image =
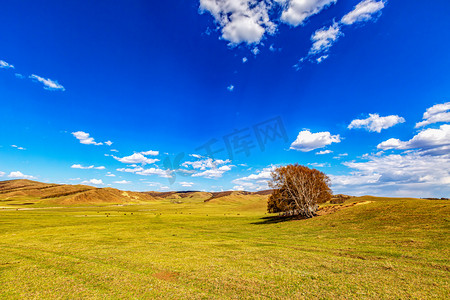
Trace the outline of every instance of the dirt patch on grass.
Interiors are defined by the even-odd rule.
[[[334,213],[340,210],[358,205],[362,205],[371,203],[374,201],[366,201],[362,202],[358,202],[347,204],[335,205],[322,207],[321,206],[317,212],[317,215],[320,216],[329,214]]]
[[[179,273],[175,272],[166,271],[163,271],[153,274],[154,277],[160,279],[160,280],[171,281],[176,281],[179,275]]]

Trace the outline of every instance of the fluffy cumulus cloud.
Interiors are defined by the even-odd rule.
[[[260,42],[265,33],[274,34],[276,27],[269,17],[269,11],[272,6],[272,1],[240,0],[200,0],[200,13],[209,12],[214,18],[222,33],[222,38],[234,45],[242,43],[252,44]]]
[[[351,122],[348,126],[349,129],[359,128],[363,128],[371,132],[376,132],[380,133],[382,129],[386,129],[391,127],[397,124],[406,122],[404,118],[397,115],[392,115],[381,117],[377,114],[369,114],[369,117],[365,119],[356,119]]]
[[[191,187],[195,184],[192,182],[179,182],[179,184],[183,187]]]
[[[43,84],[44,85],[44,89],[51,90],[56,90],[65,91],[65,88],[60,84],[57,81],[49,79],[46,79],[37,75],[34,74],[28,77],[39,82]]]
[[[209,12],[213,17],[218,26],[221,31],[223,39],[229,41],[233,46],[241,43],[254,44],[259,44],[266,34],[272,35],[276,32],[277,26],[276,24],[282,22],[295,27],[303,24],[309,17],[318,13],[338,0],[200,0],[200,13]],[[277,12],[281,9],[281,15]]]
[[[88,180],[81,182],[82,184],[95,185],[104,185],[103,181],[100,179],[92,179]]]
[[[358,22],[369,21],[375,16],[379,14],[385,5],[385,1],[366,0],[357,4],[352,11],[347,14],[341,19],[341,23],[347,25],[351,25]]]
[[[7,61],[0,60],[0,68],[9,69],[14,69],[14,66],[6,62]]]
[[[276,166],[270,166],[262,169],[257,171],[257,172],[245,177],[238,178],[232,181],[236,185],[232,188],[235,190],[240,190],[255,191],[264,190],[269,188],[268,181],[272,178],[271,175]]]
[[[73,164],[71,167],[71,168],[76,169],[92,169],[103,170],[106,168],[103,166],[99,166],[97,167],[93,165],[87,166],[83,166],[80,164]]]
[[[9,172],[11,173],[7,176],[10,178],[17,179],[36,179],[36,177],[30,175],[26,175],[19,171],[12,171],[14,172]]]
[[[423,154],[438,155],[450,153],[450,125],[444,124],[437,129],[429,128],[421,131],[411,139],[408,141],[402,141],[398,139],[392,138],[385,141],[379,144],[376,148],[383,150],[396,149],[400,150],[413,149],[419,149]]]
[[[450,122],[450,102],[445,102],[447,103],[439,104],[435,105],[427,109],[423,116],[423,121],[417,123],[415,127],[417,128],[429,125],[429,124],[445,122]]]
[[[437,156],[423,155],[416,151],[411,151],[400,154],[382,155],[367,156],[367,161],[354,162],[346,162],[343,164],[353,170],[349,175],[330,176],[334,192],[340,192],[358,195],[368,194],[377,195],[424,197],[429,196],[446,196],[450,191],[450,155],[448,154]]]
[[[99,142],[100,143],[95,142],[94,138],[89,136],[91,135],[90,134],[82,131],[78,131],[76,132],[72,132],[72,134],[75,138],[79,140],[81,144],[92,145],[103,145],[103,143]]]
[[[304,152],[308,152],[320,148],[322,148],[333,143],[338,143],[341,141],[339,135],[333,135],[329,132],[321,132],[313,133],[308,130],[304,130],[299,133],[296,140],[291,144],[290,149],[296,150]]]

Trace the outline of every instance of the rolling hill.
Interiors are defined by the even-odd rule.
[[[23,205],[40,204],[83,204],[106,203],[134,203],[153,201],[156,199],[148,194],[136,192],[124,191],[112,188],[98,188],[90,186],[82,185],[51,184],[28,180],[10,180],[0,182],[0,203],[5,204]]]

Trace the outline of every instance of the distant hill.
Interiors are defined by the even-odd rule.
[[[124,191],[113,188],[100,188],[84,185],[73,185],[45,183],[23,179],[17,180],[0,181],[0,204],[16,204],[20,205],[35,204],[78,204],[123,203],[135,203],[167,199],[167,200],[188,199],[194,198],[198,200],[206,202],[219,200],[223,201],[240,199],[246,196],[264,196],[272,194],[272,190],[268,190],[255,192],[239,191],[208,192],[196,191],[183,191],[161,192],[150,191],[148,192],[140,192]]]
[[[156,199],[148,194],[136,192],[124,191],[112,188],[99,188],[83,185],[73,185],[51,184],[28,180],[10,180],[0,182],[0,201],[6,203],[10,201],[18,200],[29,201],[24,204],[44,203],[61,204],[79,204],[102,203],[127,203],[152,201]]]
[[[258,195],[264,196],[272,194],[273,190],[265,190],[256,192],[238,191],[232,191],[212,192],[190,191],[186,191],[156,192],[152,191],[148,192],[143,192],[154,197],[168,199],[173,199],[194,198],[192,197],[200,198],[204,198],[204,202],[208,202],[214,199],[222,198],[232,196]]]

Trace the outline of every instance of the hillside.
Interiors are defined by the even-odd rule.
[[[28,180],[10,180],[0,182],[0,204],[12,205],[51,204],[84,204],[107,203],[128,203],[152,201],[156,199],[147,194],[136,192],[123,191],[112,188],[98,188],[90,186],[82,185],[49,184]]]

